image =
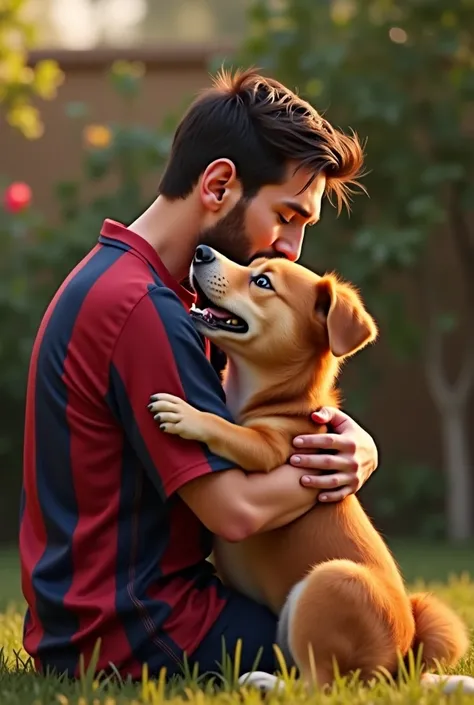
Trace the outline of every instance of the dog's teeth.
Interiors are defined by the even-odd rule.
[[[226,322],[227,325],[229,325],[233,324],[233,321],[231,319],[227,319]]]
[[[231,324],[235,326],[239,325],[238,324],[238,320],[234,318],[233,320],[232,318]]]

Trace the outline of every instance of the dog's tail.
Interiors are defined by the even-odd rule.
[[[449,607],[445,603],[429,593],[414,593],[410,597],[415,624],[415,637],[413,648],[415,655],[422,646],[422,661],[424,669],[429,670],[437,668],[437,661],[446,666],[454,666],[466,653],[469,647],[469,636],[467,628],[459,616]]]

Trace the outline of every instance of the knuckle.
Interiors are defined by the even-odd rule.
[[[333,442],[330,436],[323,434],[318,435],[314,436],[316,437],[318,446],[324,448],[328,448],[332,446]]]
[[[350,454],[355,454],[357,447],[355,441],[352,439],[348,439],[345,444],[346,448],[346,452]]]
[[[324,469],[332,469],[334,466],[334,461],[333,456],[327,455],[322,455],[321,458],[321,465],[322,465]]]
[[[355,474],[359,473],[359,463],[354,459],[348,462],[348,469],[350,473]]]

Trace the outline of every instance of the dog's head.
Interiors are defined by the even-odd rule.
[[[228,354],[269,365],[327,354],[341,359],[353,354],[374,340],[377,335],[376,324],[365,308],[357,291],[350,285],[343,282],[334,274],[319,276],[302,266],[281,258],[256,260],[246,267],[239,266],[208,246],[198,246],[191,268],[191,281],[197,293],[197,303],[191,313],[200,331]]]

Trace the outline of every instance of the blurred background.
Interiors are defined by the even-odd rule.
[[[408,578],[445,579],[450,572],[474,571],[474,139],[474,0],[363,0],[110,0],[1,0],[0,7],[0,368],[1,419],[0,428],[0,591],[17,590],[17,535],[25,387],[31,346],[44,309],[65,275],[95,242],[104,217],[129,223],[154,197],[176,123],[190,101],[222,64],[229,67],[255,65],[295,89],[339,128],[356,131],[366,144],[367,194],[354,197],[351,215],[340,215],[326,202],[321,223],[307,234],[302,262],[316,271],[334,269],[359,286],[380,327],[380,342],[347,364],[341,376],[345,409],[375,436],[380,452],[380,468],[359,495],[373,519],[393,547]]]

